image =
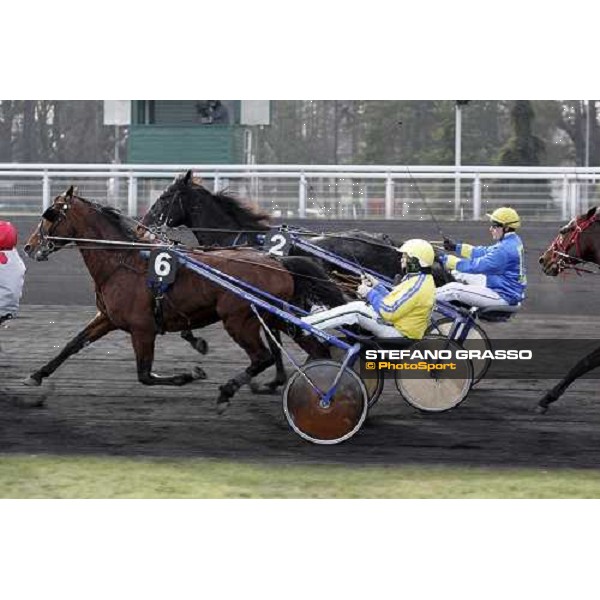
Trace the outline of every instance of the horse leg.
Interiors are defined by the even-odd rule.
[[[224,328],[232,338],[246,353],[251,361],[251,365],[219,387],[220,394],[217,400],[217,410],[220,415],[229,407],[230,400],[243,385],[250,383],[251,379],[264,371],[275,363],[275,357],[264,344],[260,335],[260,322],[251,314],[241,318],[235,315],[223,319]]]
[[[181,338],[188,342],[196,351],[203,355],[207,354],[208,350],[208,343],[203,338],[194,336],[192,330],[185,330],[180,333]]]
[[[101,338],[116,328],[104,313],[99,312],[86,326],[86,327],[67,343],[58,355],[23,381],[23,384],[31,386],[39,386],[44,378],[48,377],[57,370],[59,366],[72,355],[80,351],[83,347],[87,346]]]
[[[136,330],[131,333],[132,345],[136,356],[138,379],[143,385],[158,385],[181,386],[198,379],[202,379],[206,378],[206,374],[203,369],[197,366],[190,372],[178,374],[170,376],[159,376],[151,372],[154,358],[155,343],[156,333],[147,331]]]
[[[277,392],[277,388],[286,383],[288,377],[284,365],[282,357],[282,352],[277,344],[282,345],[280,331],[276,330],[272,332],[277,341],[277,343],[266,333],[265,333],[267,342],[270,350],[274,358],[276,370],[276,375],[273,380],[261,386],[254,383],[250,383],[250,386],[253,393],[261,395],[271,395]]]
[[[582,359],[571,368],[562,381],[558,383],[555,387],[547,391],[543,398],[538,403],[539,411],[543,414],[547,412],[549,405],[559,399],[572,382],[594,368],[600,366],[600,347],[594,350]]]
[[[293,338],[294,342],[309,355],[309,359],[326,358],[331,358],[329,347],[325,344],[321,342],[316,338],[312,336],[304,335],[301,329]]]

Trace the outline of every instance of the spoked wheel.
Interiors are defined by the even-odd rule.
[[[442,412],[450,410],[459,405],[468,395],[472,382],[473,368],[471,362],[468,358],[458,359],[454,357],[456,351],[462,348],[453,341],[443,337],[427,337],[411,346],[411,351],[438,350],[450,350],[453,356],[451,360],[438,361],[440,365],[455,363],[455,369],[438,369],[430,371],[395,371],[395,379],[397,388],[403,398],[412,406],[424,412]]]
[[[295,432],[308,441],[319,444],[336,444],[352,437],[361,427],[366,417],[368,408],[368,397],[362,380],[353,370],[345,368],[328,405],[324,405],[322,397],[305,378],[308,377],[315,386],[324,393],[328,391],[339,372],[341,364],[329,359],[310,361],[301,367],[302,374],[296,371],[288,381],[283,393],[283,408],[287,421]]]
[[[491,342],[489,338],[485,332],[477,323],[473,323],[463,345],[466,350],[478,350],[483,351],[492,349]],[[440,335],[445,337],[449,336],[454,320],[448,317],[432,322],[425,335]],[[489,357],[484,359],[474,359],[471,361],[473,366],[473,386],[484,378],[492,362]]]
[[[378,370],[374,370],[369,374],[369,378],[361,379],[365,387],[368,398],[368,407],[371,408],[378,400],[384,388],[384,373]],[[345,352],[341,349],[331,345],[330,352],[332,359],[341,363],[345,356]],[[359,356],[354,364],[353,369],[360,377],[361,371],[361,364],[362,360]]]

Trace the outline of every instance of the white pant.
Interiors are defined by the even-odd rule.
[[[454,270],[451,273],[455,281],[459,283],[463,283],[469,285],[475,285],[485,287],[487,287],[487,279],[486,275],[480,274],[474,274],[464,273]]]
[[[501,297],[493,290],[483,285],[460,283],[454,282],[444,285],[436,290],[436,300],[448,302],[460,302],[469,306],[483,307],[498,306],[500,305],[505,306],[509,303]],[[469,281],[468,274],[460,274],[463,281]]]
[[[355,301],[344,305],[336,307],[332,309],[318,312],[311,314],[302,318],[303,321],[312,325],[316,328],[321,330],[339,327],[346,325],[358,325],[362,328],[372,333],[377,337],[384,338],[391,338],[404,337],[394,326],[379,322],[379,316],[371,306],[363,301]]]

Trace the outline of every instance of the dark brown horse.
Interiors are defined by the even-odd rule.
[[[571,269],[580,272],[590,272],[590,269],[586,267],[586,263],[593,263],[600,266],[600,213],[597,207],[593,207],[585,215],[581,215],[573,219],[566,225],[560,229],[559,233],[539,260],[544,273],[549,276],[556,276],[567,269]],[[573,381],[600,365],[600,346],[579,361],[556,386],[547,392],[538,404],[541,412],[546,413],[549,405],[559,399]]]
[[[95,284],[98,314],[58,355],[30,376],[26,383],[37,386],[71,355],[117,328],[130,333],[137,364],[138,381],[146,385],[183,385],[203,376],[200,371],[161,377],[152,373],[155,339],[159,331],[155,316],[155,302],[147,283],[147,260],[137,247],[126,247],[133,242],[141,242],[137,233],[137,223],[111,208],[93,203],[74,195],[72,186],[64,195],[58,196],[26,243],[25,252],[39,261],[68,244],[68,240],[48,239],[60,237],[75,240]],[[220,387],[219,406],[226,406],[238,388],[273,364],[273,355],[261,340],[259,323],[248,302],[185,268],[180,268],[174,283],[165,293],[161,326],[165,332],[202,327],[221,321],[229,335],[247,354],[251,362],[250,366]],[[341,294],[310,261],[280,264],[268,256],[251,249],[194,252],[194,258],[282,299],[300,305],[307,303],[307,294],[322,295],[321,301],[335,305],[343,303]],[[313,357],[328,356],[328,350],[312,337],[297,335],[296,342]],[[111,248],[96,242],[91,249],[90,243],[82,240],[109,240],[123,242],[123,247]],[[276,329],[287,330],[287,324],[269,314],[263,318]]]
[[[270,230],[270,216],[245,202],[222,192],[215,194],[203,186],[200,179],[194,178],[190,170],[174,180],[154,203],[143,217],[143,223],[149,227],[161,227],[174,228],[182,225],[192,229],[199,245],[218,245],[223,246],[243,243],[251,245],[257,243],[257,236]],[[401,271],[400,256],[396,249],[403,243],[399,240],[394,240],[384,234],[375,234],[353,229],[348,232],[311,238],[310,242],[341,257],[377,272],[393,280]],[[431,270],[437,286],[441,286],[454,280],[437,260]],[[322,265],[330,273],[341,271],[340,267],[324,261]],[[289,253],[297,255],[306,255],[302,250],[293,247]]]

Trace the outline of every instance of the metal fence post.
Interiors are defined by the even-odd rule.
[[[42,182],[42,190],[43,208],[44,212],[49,207],[51,202],[50,193],[50,180],[49,176],[48,171],[44,171]]]
[[[386,177],[385,194],[385,219],[393,219],[394,209],[393,203],[394,197],[394,183],[390,173],[388,172]]]
[[[303,171],[300,176],[299,189],[299,197],[298,216],[301,218],[306,218],[306,205],[307,185],[306,176]]]
[[[137,179],[134,175],[130,173],[129,177],[128,186],[128,214],[133,217],[138,216],[137,187]]]
[[[561,209],[562,219],[567,221],[568,217],[568,199],[569,195],[568,178],[566,174],[563,176],[562,195],[562,202]]]
[[[481,205],[481,185],[480,174],[476,173],[473,183],[473,221],[480,221]]]
[[[578,183],[574,182],[570,184],[570,218],[576,217],[578,213]]]
[[[213,183],[213,193],[216,194],[219,192],[220,184],[220,179],[218,171],[217,173],[216,171],[215,176]]]

